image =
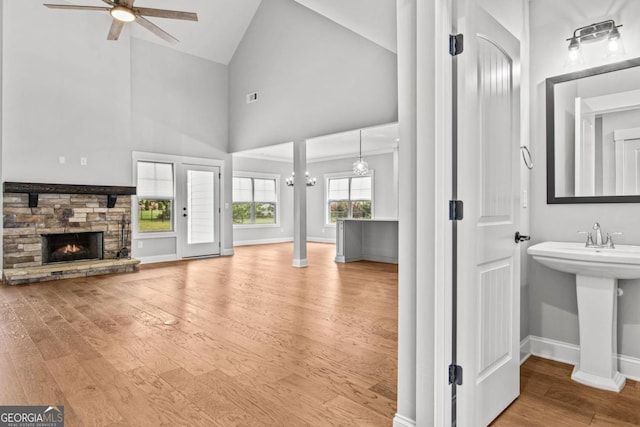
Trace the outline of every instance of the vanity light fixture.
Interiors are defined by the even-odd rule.
[[[591,24],[587,26],[581,27],[575,30],[572,37],[566,39],[569,43],[568,49],[570,62],[581,62],[581,44],[607,40],[607,47],[605,57],[623,54],[624,50],[618,28],[623,25],[616,25],[614,20],[607,20],[597,23]]]
[[[359,176],[363,176],[367,174],[369,170],[367,162],[363,160],[362,155],[362,130],[360,130],[359,156],[357,161],[353,163],[353,173]]]
[[[309,187],[315,186],[317,182],[316,178],[314,176],[313,178],[309,177],[309,173],[305,171],[305,178],[306,186]],[[285,181],[286,185],[291,187],[295,185],[294,181],[295,172],[292,172],[291,176],[287,178],[286,179]]]

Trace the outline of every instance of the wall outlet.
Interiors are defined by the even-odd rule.
[[[65,156],[60,156],[59,159],[59,164],[64,164],[66,163],[66,159]]]
[[[225,209],[229,209],[229,203],[225,203]]]
[[[87,164],[87,159],[86,157],[82,157],[81,156],[80,161],[81,166],[86,166]]]
[[[138,249],[142,249],[144,246],[144,242],[142,241],[138,241],[137,243],[137,247]]]
[[[325,228],[322,228],[322,233],[325,233]]]
[[[284,228],[281,228],[281,232],[283,233],[284,232]]]

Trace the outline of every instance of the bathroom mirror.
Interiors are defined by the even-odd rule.
[[[630,203],[640,202],[640,57],[630,60],[579,71],[546,79],[547,171],[547,204],[567,203]]]

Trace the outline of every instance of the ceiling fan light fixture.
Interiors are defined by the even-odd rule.
[[[128,23],[133,22],[136,18],[135,14],[132,10],[122,6],[114,6],[110,11],[111,16],[115,19],[119,21],[124,23]]]

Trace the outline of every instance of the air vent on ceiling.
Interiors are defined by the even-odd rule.
[[[257,92],[253,92],[246,95],[246,100],[247,104],[249,104],[257,101],[258,99],[258,94]]]

